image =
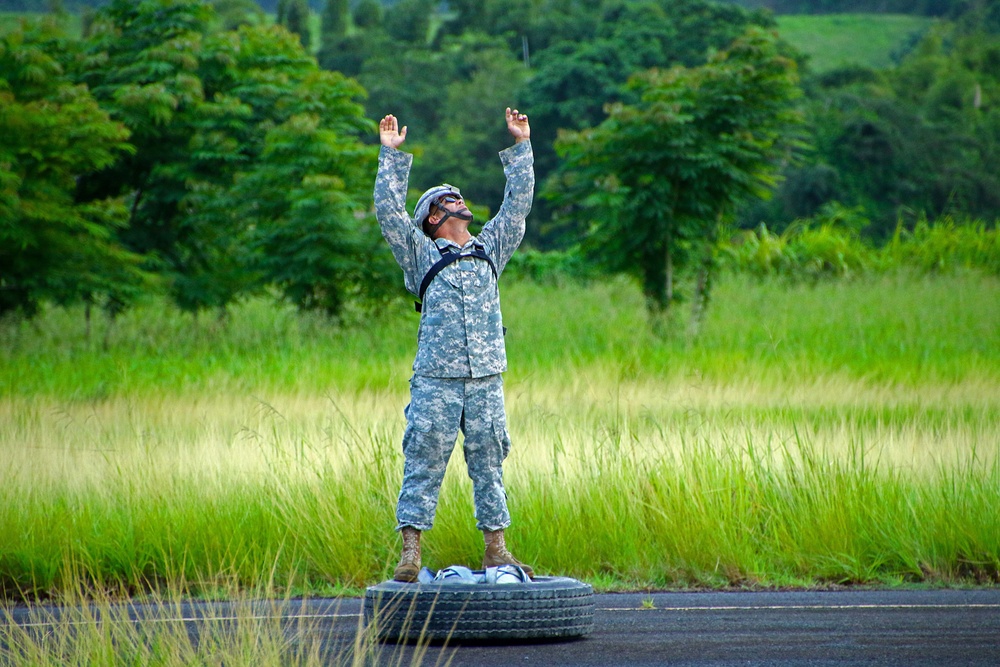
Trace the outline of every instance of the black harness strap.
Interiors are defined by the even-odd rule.
[[[486,254],[482,246],[476,245],[473,251],[466,253],[460,253],[452,252],[446,248],[439,248],[442,256],[430,269],[424,277],[421,283],[419,290],[418,300],[414,303],[416,312],[422,312],[422,300],[425,293],[431,283],[438,274],[442,270],[449,265],[464,258],[476,258],[484,260],[488,263],[493,273],[495,279],[498,279],[498,274],[494,263],[490,257]]]

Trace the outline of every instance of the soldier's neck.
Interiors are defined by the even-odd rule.
[[[438,230],[437,237],[449,240],[461,247],[465,245],[472,237],[468,230],[467,223],[461,226],[447,223]]]

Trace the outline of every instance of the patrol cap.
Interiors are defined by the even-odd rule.
[[[418,226],[422,226],[429,214],[431,206],[443,195],[450,194],[461,196],[460,190],[449,184],[445,183],[438,186],[433,187],[424,192],[418,201],[414,211],[413,222]]]

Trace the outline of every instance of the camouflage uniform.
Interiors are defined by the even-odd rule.
[[[405,411],[407,424],[403,440],[405,463],[403,481],[397,508],[398,527],[410,526],[423,531],[432,527],[440,485],[460,427],[465,437],[464,450],[468,471],[473,482],[477,524],[479,530],[499,530],[511,524],[502,479],[502,463],[509,451],[501,374],[507,367],[497,282],[487,261],[470,257],[448,265],[433,279],[424,296],[411,387],[411,400]],[[492,260],[499,275],[524,236],[525,220],[532,203],[534,180],[531,141],[523,141],[499,153],[508,183],[501,210],[463,248],[443,237],[432,241],[406,212],[405,200],[412,155],[382,146],[374,194],[376,212],[383,235],[403,271],[405,288],[417,295],[423,277],[442,256],[441,249],[468,252],[479,246]]]

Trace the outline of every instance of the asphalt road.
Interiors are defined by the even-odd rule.
[[[927,665],[1000,666],[1000,589],[923,591],[747,592],[696,593],[614,594],[595,596],[595,630],[585,638],[567,642],[539,642],[496,645],[425,646],[386,644],[379,647],[373,661],[378,664],[421,665],[676,665],[680,666],[767,665],[823,666],[834,665]],[[340,661],[350,656],[360,617],[360,599],[281,602],[277,607],[263,602],[255,612],[264,618],[279,608],[290,644],[321,641],[324,652]],[[193,637],[209,623],[234,623],[235,614],[225,605],[188,604],[178,608],[135,607],[129,612],[140,624],[184,620]],[[12,621],[42,631],[56,611],[16,609],[11,612]]]

